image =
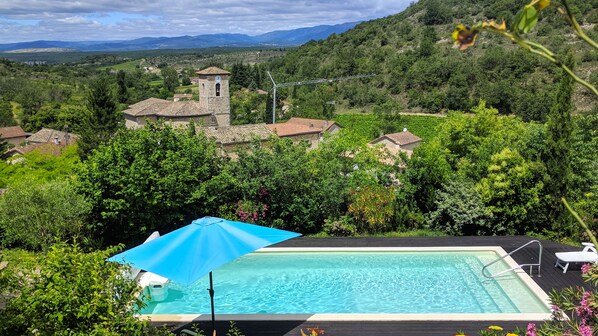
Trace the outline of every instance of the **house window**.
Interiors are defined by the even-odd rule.
[[[220,95],[220,90],[221,86],[220,83],[217,83],[215,86],[215,94],[218,98]]]

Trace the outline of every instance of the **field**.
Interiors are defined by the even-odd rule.
[[[341,114],[335,116],[335,121],[344,127],[355,131],[364,137],[371,140],[379,136],[378,130],[381,122],[374,114]],[[436,133],[435,131],[436,127],[444,121],[444,118],[434,115],[427,116],[419,115],[401,115],[400,123],[403,128],[407,128],[409,131],[426,141],[433,139]]]

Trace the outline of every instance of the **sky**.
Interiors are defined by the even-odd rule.
[[[256,35],[277,30],[284,30],[328,24],[336,24],[359,21],[365,21],[398,13],[405,9],[413,0],[214,0],[210,1],[192,0],[70,0],[66,1],[40,0],[0,0],[0,43],[8,43],[41,40],[80,41],[95,41],[124,40],[145,37],[175,36],[223,33],[240,33],[250,35]]]

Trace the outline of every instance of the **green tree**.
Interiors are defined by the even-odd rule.
[[[435,198],[436,210],[430,213],[429,220],[430,229],[445,232],[452,235],[476,235],[493,234],[492,219],[492,214],[485,206],[480,195],[475,189],[473,183],[469,181],[450,180],[436,193]]]
[[[86,99],[86,103],[87,113],[84,117],[79,132],[80,138],[78,142],[79,154],[83,160],[95,149],[103,144],[107,144],[115,133],[122,125],[123,118],[122,114],[117,112],[116,104],[108,77],[102,76],[91,82]]]
[[[308,143],[293,144],[291,139],[273,139],[270,149],[255,142],[250,152],[241,152],[238,159],[225,166],[223,171],[211,184],[211,194],[220,195],[220,203],[224,205],[220,210],[223,216],[231,217],[239,215],[239,211],[246,211],[249,205],[268,209],[258,223],[305,233],[319,232],[325,219],[331,216],[338,217],[344,209],[345,197],[344,191],[346,184],[342,184],[342,176],[330,167],[338,167],[338,161],[328,162],[329,166],[322,165],[323,161],[312,157]]]
[[[83,196],[78,194],[72,184],[66,180],[42,183],[31,180],[23,180],[19,183],[11,185],[8,190],[0,199],[0,229],[3,233],[2,238],[2,244],[12,246],[21,246],[31,250],[46,250],[54,243],[76,239],[82,232],[84,220],[91,209],[90,205]]]
[[[93,206],[90,224],[95,235],[109,244],[140,240],[154,230],[162,230],[169,231],[207,213],[206,208],[211,205],[206,192],[204,183],[212,178],[216,173],[218,161],[215,145],[201,133],[194,136],[184,129],[176,129],[164,124],[148,124],[144,128],[135,130],[127,129],[119,132],[109,145],[102,145],[84,163],[78,173],[78,189],[89,199]]]
[[[117,95],[119,103],[125,103],[129,100],[129,95],[127,85],[126,73],[122,70],[117,71]]]
[[[449,151],[438,142],[434,141],[428,144],[419,146],[415,149],[411,158],[407,163],[408,167],[402,179],[405,184],[405,188],[407,195],[414,200],[418,207],[422,212],[426,213],[435,209],[434,201],[436,196],[436,191],[442,187],[452,173],[451,167],[447,159]]]
[[[549,135],[546,144],[546,152],[544,160],[550,178],[546,186],[551,197],[549,211],[549,218],[553,218],[553,231],[563,234],[568,217],[563,205],[560,200],[564,197],[568,197],[570,187],[571,173],[571,143],[572,123],[571,116],[573,87],[574,81],[566,72],[562,71],[555,102],[550,111],[546,125]],[[571,51],[565,60],[566,66],[570,69],[574,68],[574,60]]]
[[[426,11],[422,18],[422,22],[426,25],[430,25],[443,24],[447,23],[447,20],[451,17],[450,15],[449,8],[443,5],[441,1],[435,0],[430,1],[426,2]]]
[[[353,217],[359,231],[367,233],[372,233],[390,231],[391,225],[391,220],[393,219],[396,197],[396,190],[392,187],[386,187],[379,185],[373,185],[371,186],[365,186],[352,192],[351,202],[348,208],[348,214]]]
[[[488,208],[493,214],[494,218],[492,232],[498,234],[524,234],[531,231],[536,232],[541,231],[541,225],[546,223],[547,219],[542,213],[542,207],[545,201],[545,188],[544,181],[546,170],[543,164],[539,162],[528,162],[515,150],[507,148],[492,156],[491,163],[488,167],[488,175],[479,181],[476,188]]]
[[[174,89],[179,86],[179,80],[177,71],[174,68],[170,67],[166,67],[162,69],[161,70],[161,74],[163,78],[164,83],[164,87],[170,92],[172,93],[176,90]]]
[[[17,125],[16,121],[14,120],[12,108],[11,104],[8,101],[0,99],[0,127],[14,126]]]
[[[138,287],[135,281],[122,276],[122,267],[116,263],[104,261],[117,251],[118,247],[86,254],[77,246],[70,247],[62,243],[52,247],[44,257],[40,259],[40,265],[34,269],[19,271],[18,282],[19,286],[13,289],[13,296],[7,303],[0,320],[0,332],[4,335],[19,335],[32,334],[46,336],[54,335],[73,336],[96,335],[112,336],[127,335],[139,336],[144,335],[170,335],[166,330],[158,330],[150,326],[147,320],[139,319],[137,315],[143,304],[138,297]]]
[[[191,80],[187,71],[185,71],[182,73],[181,80],[181,84],[184,86],[188,86],[192,84]]]

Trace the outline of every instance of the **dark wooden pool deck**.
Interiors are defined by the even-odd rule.
[[[384,335],[419,336],[429,335],[434,336],[452,336],[458,331],[463,331],[468,335],[478,335],[480,330],[492,325],[499,325],[507,330],[512,330],[516,327],[526,328],[528,322],[490,321],[410,321],[388,322],[355,321],[345,322],[332,321],[328,322],[290,321],[239,321],[235,323],[245,336],[300,336],[302,330],[307,333],[307,328],[317,327],[325,331],[325,336],[341,335],[346,336]],[[275,245],[274,247],[419,247],[474,246],[501,246],[506,252],[510,252],[535,238],[525,236],[477,237],[429,237],[397,238],[375,237],[353,238],[298,238]],[[581,249],[546,240],[541,240],[543,248],[541,274],[532,278],[546,293],[568,287],[577,286],[586,286],[581,277],[580,267],[576,265],[570,267],[567,273],[563,274],[561,269],[553,267],[556,260],[555,252],[580,250]],[[536,263],[538,258],[538,244],[532,244],[511,256],[518,264]],[[218,335],[226,335],[230,321],[216,321]],[[212,335],[210,322],[196,322],[206,335]],[[190,324],[184,325],[172,323],[168,325],[177,332],[184,328],[189,328]],[[529,321],[540,325],[542,321]]]

